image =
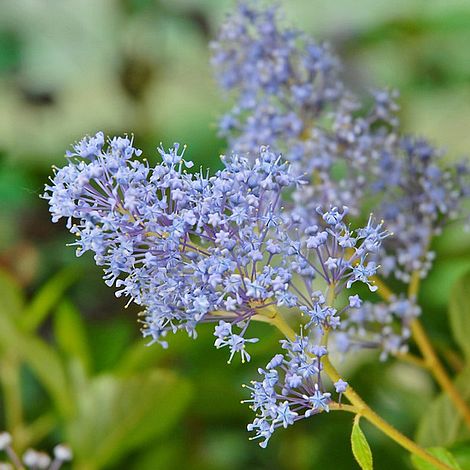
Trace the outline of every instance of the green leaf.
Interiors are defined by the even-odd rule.
[[[446,394],[442,393],[427,407],[418,425],[417,436],[417,442],[426,447],[437,446],[449,446],[457,442],[465,440],[470,438],[470,432],[453,404]],[[470,368],[467,367],[464,371],[460,373],[455,381],[455,385],[465,401],[470,402]]]
[[[70,301],[64,300],[58,307],[54,316],[54,335],[57,343],[62,351],[66,353],[70,359],[79,359],[85,371],[89,372],[91,368],[91,355],[88,346],[88,342],[86,330],[81,315]]]
[[[20,287],[12,276],[4,270],[0,270],[0,315],[7,315],[11,317],[18,317],[24,305],[24,298]]]
[[[115,370],[120,359],[130,346],[136,329],[135,322],[132,318],[114,317],[112,322],[107,321],[103,322],[95,322],[92,328],[88,329],[89,345],[93,358],[94,372],[102,372],[106,370]]]
[[[470,359],[470,300],[469,296],[470,288],[470,272],[466,272],[463,276],[459,278],[452,288],[449,306],[450,325],[454,338],[467,358]]]
[[[143,452],[139,452],[133,459],[133,464],[134,468],[141,470],[170,469],[185,468],[192,468],[188,461],[188,451],[184,448],[185,442],[180,439],[169,436],[169,438],[157,446],[154,446],[148,449]],[[228,468],[236,468],[233,464],[233,462],[230,462],[231,466]]]
[[[54,276],[40,288],[32,300],[23,313],[22,324],[26,331],[33,331],[44,321],[47,316],[60,300],[67,288],[77,280],[80,272],[76,267],[64,269]]]
[[[0,346],[7,350],[13,351],[19,358],[29,366],[35,375],[50,395],[59,411],[63,416],[67,416],[71,413],[72,405],[70,398],[69,386],[64,367],[58,354],[49,345],[39,338],[30,334],[21,332],[10,318],[4,315],[0,315]]]
[[[352,451],[355,458],[362,470],[373,470],[373,462],[372,453],[370,447],[364,434],[359,425],[359,415],[356,415],[353,425],[351,436],[351,441]]]
[[[458,470],[462,470],[460,466],[452,454],[448,450],[443,447],[435,447],[426,449],[430,454],[437,458],[443,463],[447,464],[451,469]],[[440,470],[436,466],[424,460],[420,457],[412,453],[411,460],[413,465],[416,470]]]
[[[466,470],[470,469],[470,441],[462,442],[456,445],[451,447],[450,450],[456,461],[458,462],[462,469]]]
[[[78,409],[78,413],[74,420],[69,422],[66,432],[69,441],[74,451],[77,468],[103,468],[115,462],[131,451],[165,435],[177,421],[186,408],[190,395],[190,383],[172,373],[160,370],[148,370],[144,373],[124,378],[109,374],[104,374],[96,377],[87,383],[74,387]]]

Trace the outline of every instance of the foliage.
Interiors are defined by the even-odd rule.
[[[63,245],[70,240],[62,229],[47,224],[46,205],[37,199],[52,163],[59,164],[64,147],[80,136],[103,127],[106,133],[119,134],[135,130],[135,144],[152,154],[154,139],[164,136],[168,145],[182,136],[190,145],[186,154],[212,169],[217,169],[217,155],[226,145],[215,137],[214,122],[225,107],[209,75],[207,43],[232,1],[170,2],[135,0],[86,1],[64,7],[55,1],[52,8],[15,0],[4,0],[0,17],[0,344],[0,381],[21,379],[22,425],[14,436],[20,450],[29,445],[50,449],[83,426],[89,434],[99,420],[91,411],[101,405],[109,413],[108,399],[126,421],[119,397],[139,395],[132,385],[146,388],[153,379],[167,385],[181,383],[182,396],[176,396],[174,406],[155,402],[155,409],[165,410],[166,431],[145,429],[144,435],[123,445],[118,436],[109,435],[109,449],[90,458],[82,453],[97,450],[84,434],[76,462],[93,467],[93,458],[107,460],[106,468],[238,470],[244,468],[350,470],[352,457],[349,442],[350,416],[331,413],[314,423],[302,423],[273,438],[267,451],[247,441],[242,428],[251,417],[241,404],[239,386],[256,375],[257,364],[226,366],[226,353],[209,348],[214,339],[210,330],[202,325],[197,344],[177,335],[170,350],[147,348],[138,333],[133,316],[102,284],[90,258],[84,257],[79,268]],[[318,2],[295,0],[285,3],[287,15],[322,39],[328,39],[345,60],[345,75],[355,89],[387,84],[402,90],[400,116],[407,130],[427,135],[450,150],[449,160],[469,148],[468,105],[470,68],[467,54],[469,6],[459,1],[438,2],[402,1],[388,3],[365,0],[359,9],[356,1]],[[352,361],[346,360],[341,368],[375,410],[411,437],[417,428],[417,438],[425,446],[446,446],[464,470],[470,467],[470,442],[454,409],[418,367],[388,361],[377,367],[375,355],[365,352]],[[426,326],[449,372],[456,372],[459,390],[467,390],[468,369],[463,366],[463,353],[468,354],[467,323],[454,306],[446,317],[453,282],[470,268],[470,238],[452,231],[433,244],[438,258],[421,291],[420,302],[426,314]],[[412,468],[408,456],[361,421],[373,451],[375,468]],[[266,363],[280,336],[268,325],[256,325],[253,334],[266,340],[251,346],[262,364]],[[11,397],[3,386],[0,395],[0,428],[10,427],[18,412],[5,404]],[[456,300],[465,307],[465,280]],[[77,423],[70,417],[80,401],[81,413]],[[48,293],[38,294],[47,283],[51,287]],[[63,265],[73,266],[62,274]]]
[[[175,373],[151,366],[142,371],[129,370],[125,373],[119,372],[120,364],[105,373],[93,373],[93,364],[88,345],[86,329],[82,318],[68,300],[64,299],[65,290],[72,281],[77,282],[79,274],[68,269],[54,277],[36,292],[34,297],[27,303],[19,286],[5,272],[0,272],[2,280],[2,314],[0,318],[0,347],[2,351],[2,373],[1,380],[4,393],[5,417],[14,437],[14,444],[20,452],[43,440],[45,436],[54,431],[70,444],[74,453],[74,469],[94,469],[106,467],[131,452],[149,444],[158,442],[170,431],[187,407],[191,394],[191,384]],[[23,368],[31,372],[32,378],[39,387],[36,392],[40,397],[42,388],[47,397],[47,405],[35,411],[41,413],[30,423],[23,422],[23,408],[27,408],[27,403],[22,403]],[[53,316],[55,337],[53,343],[47,341],[35,332],[49,317]],[[7,375],[6,368],[13,377]]]

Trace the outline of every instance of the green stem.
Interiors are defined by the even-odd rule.
[[[396,357],[404,362],[407,362],[421,368],[426,369],[427,369],[427,365],[424,359],[421,358],[410,353],[398,353],[397,352]]]
[[[354,405],[342,404],[336,402],[333,402],[329,403],[329,410],[332,411],[344,411],[349,412],[354,414],[358,414],[358,410]]]
[[[342,408],[348,406],[345,410],[359,414],[397,443],[410,452],[421,457],[424,460],[441,470],[451,470],[451,468],[443,463],[400,432],[374,412],[353,389],[349,384],[344,394],[353,407],[346,405],[341,405]],[[263,321],[267,322],[278,328],[281,333],[291,341],[295,340],[296,335],[293,329],[287,323],[283,317],[278,311],[274,316],[268,317],[264,317]],[[338,381],[341,377],[338,372],[331,363],[327,355],[322,358],[323,367],[325,372],[333,382]]]
[[[427,334],[418,318],[415,318],[410,325],[413,338],[422,356],[422,364],[432,375],[442,390],[446,393],[465,422],[468,428],[470,428],[470,408],[455,386],[438,357]],[[420,273],[416,271],[412,273],[408,289],[408,298],[412,301],[416,301],[419,292],[420,282]],[[382,280],[375,278],[374,281],[379,288],[377,292],[381,295],[384,300],[389,301],[395,296],[393,292]]]
[[[382,418],[374,411],[370,408],[349,384],[344,394],[346,397],[356,409],[358,414],[363,417],[389,437],[401,446],[410,452],[420,457],[424,460],[430,463],[439,469],[448,470],[451,468],[440,461],[395,428]],[[323,361],[324,370],[333,382],[342,378],[327,356],[324,356]]]
[[[445,391],[464,420],[468,428],[470,428],[470,409],[465,401],[462,397],[447,373],[434,350],[424,329],[418,319],[414,319],[411,324],[411,329],[414,339],[424,358],[428,370],[430,370],[436,381],[443,390]]]

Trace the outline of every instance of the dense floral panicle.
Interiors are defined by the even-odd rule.
[[[385,195],[382,200],[380,210],[389,228],[394,234],[384,245],[385,255],[383,265],[386,274],[393,271],[397,277],[407,282],[411,272],[418,271],[424,277],[431,266],[434,255],[430,250],[430,244],[433,236],[440,233],[445,224],[459,215],[463,199],[468,198],[470,188],[468,179],[469,169],[465,163],[444,166],[440,163],[444,154],[441,150],[435,148],[423,139],[406,136],[401,138],[393,155],[384,155],[379,162],[376,179],[372,182],[372,190]]]
[[[337,350],[345,354],[356,349],[369,348],[378,349],[380,353],[380,359],[384,360],[390,355],[394,356],[408,352],[407,341],[411,335],[410,322],[422,313],[418,305],[404,297],[394,298],[388,303],[383,302],[375,303],[370,302],[358,303],[350,296],[349,308],[342,322],[341,327],[332,338]]]
[[[229,147],[239,152],[251,152],[260,145],[268,145],[276,152],[281,152],[292,164],[293,171],[305,176],[309,183],[298,188],[292,195],[294,202],[289,211],[293,221],[304,227],[317,223],[315,209],[319,204],[325,207],[344,204],[350,208],[350,215],[357,216],[371,200],[376,201],[374,212],[395,235],[387,239],[383,253],[385,274],[394,276],[406,282],[413,271],[418,271],[424,276],[431,265],[433,255],[429,251],[430,238],[450,219],[458,214],[462,199],[469,196],[468,167],[460,164],[443,168],[442,154],[423,140],[400,136],[396,91],[373,90],[370,95],[372,105],[366,109],[341,81],[339,62],[326,45],[316,44],[301,32],[282,26],[278,4],[265,5],[257,2],[243,1],[229,16],[212,46],[214,68],[223,88],[235,94],[235,105],[220,121],[220,133],[228,139]]]
[[[152,168],[127,137],[104,140],[104,136],[100,133],[79,142],[67,156],[68,163],[63,169],[57,169],[45,192],[54,222],[65,217],[69,229],[76,237],[77,254],[92,251],[97,264],[103,266],[105,283],[117,289],[117,296],[124,295],[143,307],[143,335],[164,345],[167,333],[182,329],[196,337],[196,326],[202,322],[215,322],[215,347],[229,349],[229,363],[237,353],[243,362],[251,359],[246,346],[259,340],[246,335],[252,318],[273,318],[278,307],[302,314],[302,330],[307,335],[283,343],[286,354],[276,355],[267,367],[264,383],[251,386],[254,410],[261,413],[250,427],[266,442],[274,429],[328,408],[330,393],[323,390],[320,358],[327,353],[324,347],[310,345],[308,337],[318,338],[331,330],[340,334],[351,324],[353,312],[362,306],[358,295],[349,295],[349,303],[340,309],[331,304],[333,298],[358,282],[366,283],[372,291],[376,289],[371,279],[379,267],[371,257],[376,255],[387,232],[370,217],[367,225],[354,231],[345,223],[348,207],[315,208],[317,225],[302,226],[283,210],[283,200],[305,182],[292,170],[292,166],[266,147],[261,147],[256,156],[221,156],[224,168],[212,176],[200,172],[192,174],[185,171],[193,163],[184,159],[185,148],[175,144],[169,151],[159,146],[160,162]],[[345,384],[337,383],[338,393],[342,394]]]
[[[144,334],[157,341],[169,330],[185,329],[194,336],[196,324],[202,321],[223,319],[245,330],[247,322],[263,308],[272,304],[293,304],[296,300],[287,292],[291,274],[276,261],[287,240],[281,224],[281,192],[300,183],[300,179],[292,174],[288,165],[264,146],[254,161],[234,155],[222,158],[225,168],[210,178],[202,173],[188,174],[183,169],[192,165],[183,159],[184,149],[177,144],[169,151],[159,148],[162,162],[151,169],[146,161],[133,158],[140,155],[128,138],[113,138],[105,146],[103,137],[100,133],[93,137],[87,137],[74,146],[74,151],[68,154],[69,164],[55,173],[52,183],[46,187],[45,196],[49,201],[54,222],[65,216],[71,231],[77,236],[77,255],[89,250],[94,252],[97,264],[104,266],[106,283],[118,287],[117,295],[125,295],[146,308],[144,318]],[[231,331],[217,346],[229,345],[232,352],[240,352],[243,360],[250,357],[244,352],[244,343]]]
[[[316,43],[299,31],[281,26],[279,4],[263,6],[256,2],[241,2],[222,27],[217,40],[212,43],[212,61],[218,79],[224,89],[234,91],[236,97],[235,106],[220,120],[220,133],[228,138],[229,146],[236,152],[253,152],[261,145],[269,145],[288,159],[299,174],[307,173],[314,184],[306,185],[295,197],[300,203],[301,214],[312,214],[318,204],[328,207],[339,203],[349,205],[353,213],[357,212],[366,181],[364,175],[368,170],[369,160],[378,158],[391,142],[391,135],[384,132],[380,123],[394,124],[396,107],[391,93],[377,91],[371,94],[375,105],[363,116],[357,116],[361,104],[346,90],[340,78],[340,63],[327,45]],[[333,174],[345,171],[349,177],[338,180]]]
[[[372,278],[376,273],[379,267],[376,262],[370,259],[378,253],[381,247],[382,240],[389,235],[383,228],[383,223],[376,224],[371,216],[366,226],[354,231],[343,221],[348,212],[347,206],[340,209],[334,207],[324,212],[318,207],[317,211],[323,224],[305,227],[303,233],[299,233],[296,241],[291,244],[290,253],[293,258],[292,269],[306,279],[322,278],[328,286],[334,286],[336,295],[344,288],[350,288],[355,282],[359,281],[368,285],[371,291],[375,291],[376,287],[373,283]],[[309,289],[309,294],[312,301],[311,306],[316,311],[321,311],[325,302],[323,295],[318,295]]]
[[[271,315],[273,307],[296,308],[303,312],[307,329],[337,328],[341,322],[339,312],[325,302],[325,296],[313,285],[319,277],[326,286],[333,284],[337,293],[358,281],[368,284],[371,290],[376,289],[370,281],[378,266],[368,257],[378,250],[385,232],[370,219],[368,225],[353,233],[343,221],[348,208],[316,209],[323,226],[309,226],[301,235],[291,217],[285,215],[282,204],[284,191],[293,191],[304,182],[292,171],[290,165],[266,147],[261,147],[256,158],[233,155],[222,157],[224,168],[211,177],[202,172],[191,174],[184,169],[193,165],[184,159],[185,148],[176,144],[169,151],[159,147],[161,162],[152,168],[128,138],[112,138],[105,144],[103,135],[99,133],[80,141],[68,155],[68,165],[57,170],[43,197],[48,198],[54,222],[65,217],[69,228],[76,237],[77,254],[92,250],[97,264],[104,267],[106,284],[116,287],[118,296],[125,295],[143,307],[144,335],[163,343],[167,332],[183,329],[195,337],[198,322],[217,321],[215,346],[230,349],[230,361],[237,352],[243,361],[251,359],[244,346],[256,340],[244,336],[251,319],[257,315]]]
[[[322,369],[322,357],[328,354],[325,347],[311,344],[305,336],[297,336],[294,341],[280,341],[285,353],[275,355],[264,369],[259,369],[262,380],[253,382],[245,387],[250,391],[250,399],[245,400],[256,414],[254,421],[248,425],[248,430],[256,432],[253,439],[261,439],[260,446],[265,448],[274,431],[281,426],[285,428],[299,420],[324,411],[328,412],[331,399],[331,393],[324,390],[321,373]],[[335,385],[336,392],[340,394],[345,393],[348,383],[340,379]]]

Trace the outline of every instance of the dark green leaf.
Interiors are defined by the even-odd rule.
[[[462,470],[458,463],[452,454],[446,449],[442,447],[435,447],[426,449],[430,454],[437,458],[442,462],[448,465],[451,469],[458,470]],[[436,466],[424,460],[420,457],[412,453],[411,458],[412,463],[416,470],[440,470]]]
[[[470,288],[470,271],[461,276],[454,285],[451,292],[449,307],[450,322],[453,335],[466,357],[470,359],[470,300],[469,296]]]
[[[359,425],[359,415],[356,415],[353,425],[351,436],[351,443],[353,455],[360,466],[362,470],[373,470],[373,462],[372,453],[370,447],[364,434]]]
[[[103,372],[110,369],[115,370],[116,365],[120,359],[127,351],[130,346],[137,329],[135,320],[131,318],[115,317],[111,321],[97,322],[93,324],[93,328],[88,329],[89,344],[93,359],[94,372]]]

